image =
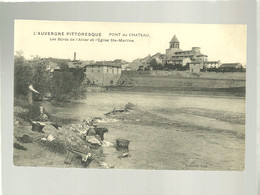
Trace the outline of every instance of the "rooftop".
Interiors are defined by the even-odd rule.
[[[190,64],[201,64],[203,62],[199,61],[194,61],[190,62]]]
[[[184,50],[182,51],[178,51],[174,53],[179,54],[185,53],[194,52],[191,50]]]
[[[240,63],[224,63],[219,67],[224,68],[232,68],[232,67],[236,68],[238,66],[242,66],[242,64]]]
[[[156,57],[163,58],[164,56],[164,54],[162,54],[158,52],[159,53],[157,53],[150,57],[152,58],[158,56]]]
[[[174,35],[170,42],[170,43],[174,42],[178,42],[179,43],[178,39],[177,39],[176,35]]]
[[[221,61],[204,61],[205,64],[210,63],[219,63]]]
[[[116,67],[121,68],[121,65],[116,63],[96,63],[94,64],[88,64],[84,66],[87,67],[92,66],[96,67],[103,66]]]

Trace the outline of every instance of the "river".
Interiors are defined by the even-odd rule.
[[[55,117],[60,122],[65,123],[80,122],[89,117],[101,117],[105,120],[100,121],[99,126],[103,126],[108,128],[109,132],[105,134],[105,140],[115,144],[117,138],[124,138],[130,140],[129,151],[129,158],[118,158],[119,152],[113,147],[104,147],[103,152],[104,160],[109,164],[114,166],[118,169],[139,169],[180,170],[244,170],[245,142],[245,98],[241,98],[229,96],[193,96],[168,94],[136,93],[112,93],[90,93],[84,101],[61,104],[56,104],[49,102],[44,102],[45,109]],[[104,114],[116,108],[123,107],[129,102],[133,103],[137,109],[128,113],[123,113],[107,118]]]

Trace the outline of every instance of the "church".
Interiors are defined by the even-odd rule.
[[[165,63],[175,65],[185,66],[192,62],[196,61],[197,62],[201,62],[202,65],[205,61],[207,61],[208,56],[204,54],[201,53],[200,48],[201,47],[192,47],[192,49],[190,50],[181,50],[180,48],[180,44],[175,34],[169,43],[170,44],[168,49],[166,49]]]

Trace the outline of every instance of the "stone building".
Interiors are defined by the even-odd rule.
[[[89,83],[90,84],[101,86],[111,86],[115,85],[118,80],[121,76],[121,72],[122,70],[121,65],[115,64],[117,63],[105,62],[105,61],[101,63],[100,62],[95,64],[90,64],[85,66],[85,73],[87,80]]]
[[[193,61],[189,63],[189,69],[190,73],[200,73],[200,72],[203,68],[203,63],[200,61]]]
[[[154,61],[157,64],[161,64],[162,66],[163,62],[164,58],[165,60],[165,55],[158,52],[158,53],[155,54],[151,56],[152,55],[149,55],[144,58],[140,59],[138,63],[139,63],[139,67],[138,70],[153,70],[153,65],[152,65]]]
[[[157,53],[152,56],[151,56],[149,60],[151,61],[153,58],[155,60],[157,64],[162,64],[164,59],[165,59],[165,55],[158,52],[159,53]]]
[[[174,65],[178,65],[185,66],[191,62],[191,59],[188,57],[182,57],[178,58],[172,59],[172,61],[168,63],[172,63]]]
[[[221,62],[219,61],[206,61],[204,62],[204,66],[206,69],[213,68],[219,68],[221,66]]]
[[[169,43],[170,45],[168,49],[166,49],[166,57],[164,61],[165,64],[181,65],[184,66],[188,65],[190,62],[195,61],[203,62],[206,61],[208,56],[201,53],[200,48],[201,47],[192,47],[192,49],[190,50],[181,50],[180,48],[180,44],[175,34]]]
[[[236,71],[240,69],[243,69],[243,67],[241,63],[223,63],[219,68],[220,70],[225,71]]]

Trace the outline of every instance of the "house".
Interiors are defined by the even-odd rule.
[[[47,64],[46,70],[51,71],[49,72],[60,71],[60,64],[68,64],[69,66],[70,61],[69,59],[65,59],[53,58],[46,58],[47,62],[48,60],[48,66]]]
[[[122,69],[122,70],[126,70],[127,71],[131,70],[129,67],[129,63],[125,64],[123,64],[121,65]]]
[[[200,73],[200,72],[203,68],[203,63],[199,61],[193,61],[189,63],[189,69],[190,73]]]
[[[89,82],[88,84],[91,84],[101,86],[111,86],[115,85],[118,80],[121,76],[121,72],[122,70],[121,65],[107,61],[108,62],[104,61],[101,64],[101,62],[93,64],[86,65],[85,68],[85,73],[86,77]]]
[[[137,59],[133,61],[130,65],[130,67],[133,63],[138,64],[138,69],[136,70],[153,70],[153,68],[154,64],[155,66],[159,64],[162,65],[163,61],[165,57],[166,56],[160,53],[157,53],[153,55],[154,56],[149,55],[144,58],[140,59]]]
[[[140,62],[141,62],[141,66],[145,67],[150,65],[150,61],[151,55],[150,55],[146,56],[146,57],[141,59]]]
[[[54,72],[56,70],[60,70],[60,68],[58,64],[58,63],[50,61],[48,61],[48,66],[47,64],[46,70],[51,71],[49,72]]]
[[[114,63],[118,65],[121,65],[122,69],[123,70],[127,70],[127,69],[129,65],[130,64],[126,61],[122,59],[117,59],[111,62]]]
[[[183,67],[187,65],[187,64],[191,62],[191,59],[188,57],[181,57],[177,58],[172,58],[168,59],[168,64],[172,64],[173,65],[178,66],[178,65]]]
[[[215,68],[219,68],[221,64],[221,62],[219,61],[204,61],[204,66],[206,69]]]
[[[143,66],[139,66],[137,70],[138,71],[144,71],[145,69],[145,67]]]
[[[243,67],[241,63],[223,63],[219,68],[220,70],[225,71],[236,71],[240,69],[243,69]]]
[[[133,61],[133,62],[129,64],[129,68],[130,67],[133,69],[134,68],[139,71],[142,70],[146,70],[148,66],[149,68],[150,66],[150,61],[151,55],[149,55],[141,59],[137,59]]]
[[[155,59],[157,64],[162,64],[164,59],[165,59],[165,55],[162,54],[158,52],[158,53],[155,54],[149,58],[149,62],[150,61],[153,59]]]

